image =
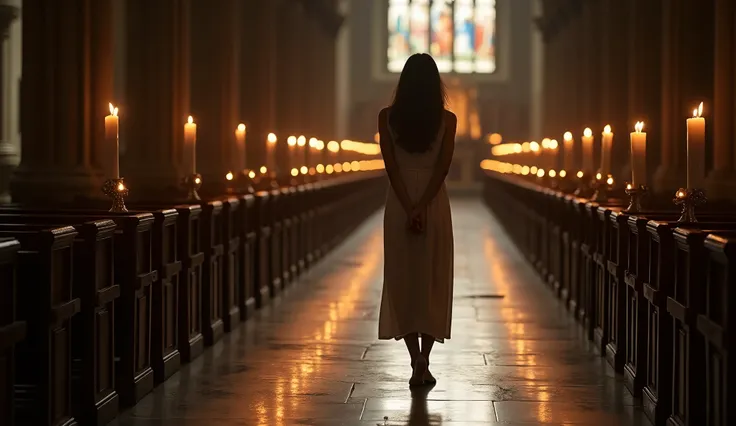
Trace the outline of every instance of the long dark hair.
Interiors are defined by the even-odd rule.
[[[395,143],[407,151],[413,153],[419,153],[427,151],[436,138],[442,123],[446,100],[445,88],[440,76],[436,63],[429,54],[413,54],[407,61],[400,76],[395,92],[390,114],[389,123],[397,136]]]

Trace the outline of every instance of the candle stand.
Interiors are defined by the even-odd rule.
[[[129,194],[129,190],[124,184],[123,178],[118,178],[114,179],[109,179],[105,181],[102,188],[102,192],[112,200],[112,205],[109,212],[128,212],[128,211],[125,205],[124,198]]]
[[[695,188],[680,188],[676,193],[673,201],[676,205],[680,205],[682,209],[681,217],[679,218],[678,222],[685,223],[694,223],[698,221],[695,215],[695,208],[706,203],[707,202],[707,198],[703,190]]]
[[[648,191],[648,187],[645,185],[640,185],[636,187],[629,184],[626,188],[625,192],[630,198],[630,202],[628,206],[625,211],[631,213],[638,213],[642,211],[642,206],[641,202],[643,198],[647,195]]]
[[[579,176],[578,179],[577,189],[574,191],[574,195],[579,197],[586,198],[593,194],[593,189],[591,186],[592,180],[588,179],[589,173],[583,172],[582,176]]]
[[[593,189],[593,193],[591,200],[596,202],[600,202],[608,200],[614,196],[616,191],[615,185],[615,181],[612,176],[609,174],[598,179],[598,174],[591,182],[591,188]],[[621,195],[619,190],[619,196]]]
[[[200,201],[201,199],[197,191],[201,188],[202,182],[201,174],[194,173],[184,178],[183,184],[187,192],[187,201]]]
[[[250,176],[248,170],[242,170],[235,178],[235,185],[237,192],[242,193],[251,194],[255,192],[253,186],[253,180]]]

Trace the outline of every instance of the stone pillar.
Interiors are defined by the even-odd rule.
[[[14,202],[29,202],[70,201],[77,197],[101,197],[102,174],[99,169],[101,148],[104,137],[104,117],[108,112],[107,104],[112,100],[113,85],[112,62],[112,0],[72,0],[61,2],[53,1],[27,0],[23,2],[22,60],[21,129],[23,138],[21,162],[12,179],[11,186]]]
[[[628,60],[628,107],[629,117],[628,126],[625,132],[620,131],[616,133],[624,133],[628,136],[636,122],[643,120],[647,134],[647,168],[651,184],[651,178],[660,162],[661,150],[661,106],[661,93],[660,72],[662,36],[661,23],[662,3],[653,1],[643,2],[639,0],[628,0],[628,46],[627,50]]]
[[[590,0],[582,2],[582,32],[583,48],[580,53],[581,89],[582,128],[572,130],[576,140],[579,141],[585,127],[589,127],[596,133],[600,133],[598,129],[602,130],[604,124],[601,115],[601,64],[600,60],[601,38],[601,29],[602,21],[607,18],[602,15],[601,0]],[[596,141],[600,143],[600,135],[596,135]]]
[[[714,20],[714,9],[712,3],[689,0],[674,2],[663,0],[662,7],[662,56],[661,77],[662,91],[661,106],[662,110],[661,121],[662,128],[661,163],[655,175],[655,192],[668,195],[686,184],[686,128],[685,120],[702,100],[707,105],[712,105],[714,68],[713,43],[706,41],[711,40]],[[706,133],[707,140],[711,137],[710,132]]]
[[[247,126],[247,168],[257,169],[266,162],[265,155],[265,143],[268,133],[276,131],[277,52],[276,47],[276,39],[279,28],[277,17],[277,1],[253,1],[243,3],[240,13],[241,19],[241,79],[240,83],[241,95],[241,111]]]
[[[736,119],[736,83],[734,79],[736,72],[736,4],[731,0],[716,0],[715,21],[715,83],[713,110],[714,150],[713,151],[713,169],[708,178],[708,196],[714,198],[736,198],[736,151],[733,144],[736,127],[734,123]]]
[[[305,17],[302,8],[301,3],[282,0],[277,9],[277,33],[276,37],[277,57],[276,121],[277,133],[283,139],[291,134],[295,135],[306,134],[307,130],[304,128],[305,90],[304,84],[308,82],[305,77],[305,67],[304,60],[306,56],[305,49]]]
[[[0,0],[0,203],[7,203],[11,201],[10,192],[10,179],[13,171],[18,164],[19,159],[18,132],[13,129],[11,122],[15,117],[13,113],[17,108],[17,98],[13,96],[14,86],[18,84],[14,77],[13,69],[14,61],[12,48],[15,43],[20,44],[20,37],[11,37],[11,26],[20,13],[21,0]]]
[[[238,172],[239,162],[233,158],[237,155],[235,131],[241,119],[239,108],[240,98],[239,79],[240,28],[239,11],[241,0],[218,0],[214,2],[203,0],[195,0],[192,4],[192,27],[197,29],[196,36],[191,39],[192,50],[191,57],[191,92],[192,114],[198,122],[197,147],[197,171],[203,176],[203,191],[208,192],[224,191],[226,184],[225,176],[229,171]]]
[[[183,158],[183,126],[190,112],[189,71],[189,30],[190,4],[188,0],[127,0],[126,5],[126,56],[125,97],[121,106],[121,139],[125,138],[126,154],[122,159],[121,172],[131,189],[131,198],[174,194],[180,190],[182,180],[190,171],[181,169]]]

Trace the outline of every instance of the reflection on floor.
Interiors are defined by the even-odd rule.
[[[114,423],[121,426],[190,425],[228,426],[233,425],[453,425],[476,424],[631,425],[648,424],[621,382],[603,360],[589,351],[580,332],[530,270],[488,211],[475,199],[453,200],[455,231],[455,292],[453,338],[444,345],[436,345],[430,362],[438,383],[434,388],[410,392],[407,383],[411,370],[403,342],[376,340],[382,268],[382,243],[381,214],[375,216],[341,247],[256,318],[235,331],[157,389]]]

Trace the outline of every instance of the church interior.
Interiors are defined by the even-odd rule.
[[[0,426],[317,425],[477,425],[728,426],[734,421],[735,388],[736,253],[736,1],[727,0],[0,0],[0,349]],[[447,90],[447,107],[458,119],[454,157],[445,182],[451,196],[454,240],[453,336],[431,355],[436,385],[409,389],[410,370],[402,343],[378,339],[377,329],[383,277],[383,213],[389,187],[377,127],[378,112],[389,104],[406,60],[414,53],[432,54]]]

